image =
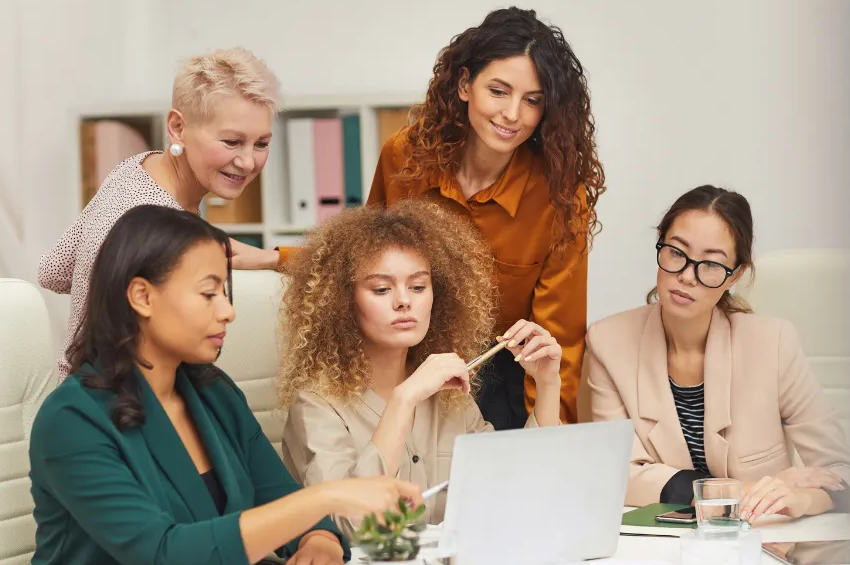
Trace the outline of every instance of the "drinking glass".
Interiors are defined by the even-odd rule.
[[[740,510],[740,501],[742,497],[743,486],[741,481],[734,479],[716,478],[697,479],[693,483],[694,498],[698,528],[732,528],[737,529],[741,527]]]

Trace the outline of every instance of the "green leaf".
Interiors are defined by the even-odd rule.
[[[395,524],[401,524],[403,517],[396,513],[389,511],[384,511],[384,516],[385,520],[388,525]]]
[[[413,524],[409,524],[408,529],[414,531],[412,532],[420,533],[426,530],[427,528],[427,524],[425,523],[417,523]]]
[[[378,534],[382,535],[380,536],[385,536],[392,535],[392,531],[387,525],[379,524],[378,524],[376,528]]]
[[[418,521],[424,514],[426,510],[426,509],[425,505],[420,505],[417,509],[411,513],[410,520],[413,521]]]

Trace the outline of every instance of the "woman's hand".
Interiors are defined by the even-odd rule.
[[[553,385],[560,387],[560,366],[562,354],[562,348],[550,333],[537,324],[524,320],[518,320],[499,340],[509,340],[507,348],[528,374],[533,377],[538,387],[542,386]]]
[[[441,390],[452,389],[461,389],[464,394],[468,394],[470,389],[469,378],[469,372],[466,367],[466,362],[454,353],[432,354],[402,383],[397,387],[414,405],[429,398]]]
[[[327,535],[317,534],[311,535],[309,531],[306,535],[309,536],[287,562],[287,565],[343,565],[343,559],[344,551],[339,541],[332,539]]]
[[[842,478],[835,473],[827,469],[819,467],[791,467],[777,474],[776,477],[783,481],[790,489],[801,488],[819,488],[834,491],[841,491],[845,490]]]
[[[354,521],[359,521],[365,516],[373,514],[380,518],[385,510],[398,510],[399,498],[405,499],[415,507],[423,503],[420,487],[415,484],[389,477],[376,477],[354,478],[326,482],[316,485],[329,500],[332,514]]]
[[[791,489],[779,477],[766,476],[757,482],[745,493],[740,503],[740,518],[750,523],[754,522],[762,516],[778,514],[788,516],[792,518],[798,518],[806,514],[811,504],[811,497],[804,493]]]
[[[232,257],[231,261],[233,269],[240,270],[253,270],[276,269],[278,265],[280,254],[277,250],[270,250],[260,249],[231,238],[230,241],[231,245]]]

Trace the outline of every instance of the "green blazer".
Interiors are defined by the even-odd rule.
[[[37,527],[34,565],[132,565],[175,564],[230,565],[249,564],[238,527],[241,512],[288,495],[302,487],[291,477],[249,408],[242,391],[226,376],[206,386],[194,386],[180,367],[175,386],[184,399],[227,497],[225,512],[219,515],[207,488],[157,398],[141,374],[137,373],[145,416],[143,426],[119,431],[109,417],[114,393],[83,387],[80,373],[71,375],[46,398],[34,421],[30,442],[31,477]],[[347,546],[332,522],[326,517],[313,528],[332,531],[342,539],[347,561],[351,557]],[[296,551],[299,538],[280,549],[279,554],[285,558]]]

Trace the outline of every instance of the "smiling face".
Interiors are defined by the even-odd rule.
[[[434,295],[428,261],[417,252],[398,248],[388,248],[362,269],[354,288],[354,298],[356,317],[369,349],[393,350],[413,347],[420,343],[428,332]]]
[[[460,82],[459,97],[468,104],[468,117],[471,127],[470,136],[475,135],[473,143],[478,141],[493,151],[500,153],[510,153],[532,136],[543,116],[544,104],[543,93],[534,64],[529,56],[521,55],[491,62],[469,83],[467,71]]]
[[[229,200],[237,198],[248,184],[256,178],[267,161],[273,114],[269,107],[253,103],[238,96],[224,94],[214,103],[210,118],[201,122],[190,122],[181,129],[181,138],[185,148],[186,159],[195,178],[202,188],[216,196]]]
[[[663,248],[659,259],[666,268],[684,263],[684,255],[695,261],[711,261],[732,269],[737,266],[734,237],[727,224],[715,213],[699,210],[689,210],[675,217],[662,242],[676,248]],[[657,273],[657,285],[659,301],[666,315],[690,319],[699,318],[710,313],[720,300],[724,292],[730,289],[740,277],[743,271],[738,271],[717,288],[709,288],[698,281],[693,265],[689,265],[680,273],[670,273],[659,267]],[[711,279],[712,274],[721,273],[720,281],[726,272],[718,266],[701,267],[700,276],[707,284],[715,284]]]

